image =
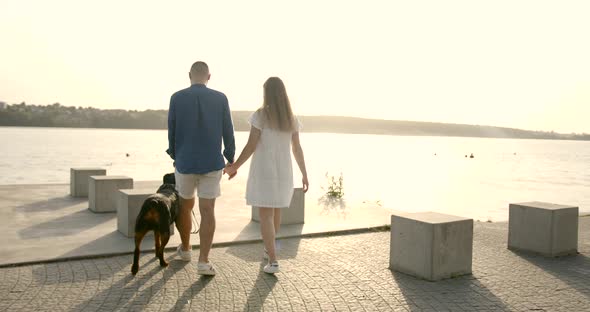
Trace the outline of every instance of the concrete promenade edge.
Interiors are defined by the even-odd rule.
[[[127,254],[134,250],[134,240],[117,231],[117,216],[115,212],[103,213],[90,212],[87,198],[74,198],[69,195],[69,184],[45,184],[43,185],[8,185],[0,186],[0,210],[6,221],[0,229],[0,250],[0,267],[6,266],[88,258],[92,257]],[[389,225],[392,210],[371,202],[343,204],[316,200],[318,194],[306,196],[306,224],[283,225],[279,237],[296,237],[320,234],[355,232]],[[255,242],[260,241],[259,223],[251,221],[251,208],[244,203],[245,183],[228,181],[224,179],[222,183],[222,196],[217,199],[216,208],[217,225],[214,240],[214,246],[225,246],[229,244]],[[155,192],[159,185],[160,181],[136,181],[133,188]],[[142,251],[152,251],[154,247],[153,235],[149,234],[143,241],[141,247]],[[180,242],[180,237],[176,232],[171,238],[167,246],[168,250],[174,249]],[[190,235],[193,248],[198,248],[198,235]],[[194,208],[195,215],[199,218],[198,207]]]

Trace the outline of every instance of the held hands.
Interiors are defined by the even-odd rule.
[[[224,174],[228,174],[229,178],[227,179],[230,180],[236,176],[238,167],[231,163],[227,163],[223,171]],[[303,176],[302,179],[303,188],[303,192],[305,193],[307,192],[309,188],[309,184],[307,176]]]
[[[237,168],[234,164],[230,163],[227,163],[226,167],[223,169],[223,173],[228,174],[229,178],[227,179],[230,180],[237,175]]]

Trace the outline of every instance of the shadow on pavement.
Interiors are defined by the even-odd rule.
[[[278,252],[278,260],[287,259],[295,259],[298,253],[300,244],[301,238],[294,237],[294,238],[279,239],[276,244]],[[289,225],[291,226],[298,227],[299,234],[295,235],[301,235],[302,225]]]
[[[147,304],[164,286],[168,280],[178,272],[184,269],[188,262],[180,261],[175,261],[171,255],[165,259],[169,262],[169,267],[165,268],[160,267],[153,254],[142,254],[140,261],[140,269],[137,275],[133,276],[130,272],[131,263],[132,259],[130,257],[128,265],[125,265],[119,272],[112,272],[115,279],[113,284],[77,305],[73,310],[84,310],[88,307],[93,307],[95,297],[98,304],[101,304],[100,308],[105,311],[126,310]],[[150,286],[143,287],[160,274],[162,274],[162,278],[158,280]],[[154,265],[149,271],[145,271],[148,265]],[[100,275],[99,280],[105,280],[105,275]],[[151,258],[147,261],[141,261],[147,257]],[[108,299],[112,296],[113,300]]]
[[[259,272],[253,288],[248,295],[247,301],[243,311],[262,311],[265,301],[268,296],[275,286],[278,281],[277,277],[272,274],[263,273],[262,269],[265,264],[261,264]]]
[[[129,309],[137,307],[142,307],[146,305],[150,302],[151,298],[163,291],[166,286],[166,283],[177,273],[185,268],[189,262],[176,260],[172,262],[171,257],[166,258],[170,265],[166,268],[161,268],[158,263],[152,271],[157,271],[153,274],[156,275],[162,272],[162,278],[157,280],[154,284],[149,287],[144,287],[141,291],[139,288],[146,283],[136,285],[139,287],[127,286],[121,291],[130,290],[136,295],[123,306],[124,309]]]
[[[502,310],[507,311],[511,309],[499,298],[495,295],[473,275],[468,275],[456,278],[447,279],[434,282],[419,279],[403,273],[391,271],[392,276],[395,282],[398,286],[407,304],[410,311],[414,311],[433,310],[445,308],[451,310],[462,310],[460,304],[465,304],[469,305],[469,309],[478,310],[488,310],[493,311]],[[440,302],[447,302],[459,304],[457,307],[441,307]],[[425,296],[424,293],[437,294],[437,300],[433,300],[431,295]]]
[[[250,221],[238,234],[234,239],[234,241],[253,240],[257,240],[261,239],[260,234],[260,226],[258,222]]]
[[[32,239],[50,237],[57,237],[74,235],[109,221],[116,217],[116,214],[111,213],[99,214],[95,214],[87,209],[84,209],[79,211],[51,220],[37,224],[34,224],[28,227],[18,231],[19,236],[24,239]],[[88,215],[94,215],[91,217]]]
[[[99,255],[111,253],[124,252],[133,252],[134,246],[134,241],[126,237],[121,233],[116,230],[104,235],[97,239],[88,242],[56,258],[67,258],[81,256]],[[142,249],[145,247],[154,245],[154,240],[152,235],[145,237],[141,245]]]
[[[510,250],[516,255],[555,277],[580,293],[590,298],[590,288],[587,286],[590,285],[590,258],[583,254],[560,257],[546,257],[522,251],[516,251]]]
[[[231,245],[227,247],[226,252],[247,262],[256,262],[262,260],[262,254],[263,250],[262,243],[258,242],[259,243],[249,243],[253,248],[244,249],[246,248],[240,248],[240,244],[235,245]],[[247,240],[260,240],[259,224],[255,222],[250,221],[238,234],[234,240],[236,242]]]
[[[169,310],[172,311],[182,311],[187,305],[191,306],[191,301],[202,291],[204,290],[209,283],[214,277],[212,276],[200,276],[193,284],[184,291],[182,295],[179,296],[174,307]]]
[[[242,229],[242,230],[233,241],[248,240],[260,240],[259,242],[251,243],[252,248],[240,248],[240,244],[227,246],[226,252],[239,258],[247,262],[258,262],[263,260],[263,254],[264,246],[261,240],[260,228],[258,223],[252,221]],[[279,237],[276,241],[276,246],[278,254],[278,260],[285,259],[291,259],[296,257],[299,247],[300,238],[281,238],[281,236],[299,236],[302,234],[303,224],[295,224],[291,225],[282,225],[279,231]]]
[[[32,271],[33,278],[39,283],[46,285],[53,285],[68,282],[89,281],[95,281],[112,277],[117,274],[125,273],[129,273],[129,280],[133,279],[130,272],[132,261],[132,254],[124,259],[126,259],[121,268],[115,270],[111,267],[104,267],[98,268],[95,263],[95,259],[89,259],[66,262],[51,263],[37,266]],[[140,271],[158,259],[152,253],[142,255],[140,259],[151,258],[146,261],[140,260]]]
[[[14,212],[20,212],[27,213],[34,212],[57,211],[62,210],[66,208],[78,205],[88,201],[88,198],[77,198],[66,195],[68,196],[57,197],[35,202],[23,204],[14,208]]]

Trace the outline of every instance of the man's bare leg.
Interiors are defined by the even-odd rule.
[[[215,199],[209,199],[199,198],[199,207],[201,218],[201,224],[199,233],[200,241],[200,247],[199,262],[206,263],[209,261],[208,258],[212,243],[216,225],[215,217],[214,213],[215,203]]]
[[[185,252],[190,249],[190,235],[192,228],[192,224],[191,213],[195,202],[194,198],[189,199],[185,199],[180,196],[180,211],[176,221],[176,226],[180,234],[182,244],[182,248]]]

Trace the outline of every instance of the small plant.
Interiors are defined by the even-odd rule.
[[[329,176],[327,172],[326,173],[326,177],[328,181],[328,187],[327,185],[326,195],[328,198],[337,199],[343,198],[344,194],[343,187],[343,176],[341,172],[340,175],[338,179],[336,180],[334,176]]]
[[[323,186],[321,187],[326,193],[321,196],[318,200],[318,204],[323,207],[321,215],[334,214],[340,218],[345,219],[348,214],[346,202],[344,198],[343,183],[343,177],[341,172],[339,178],[329,175],[326,171],[327,186]]]

